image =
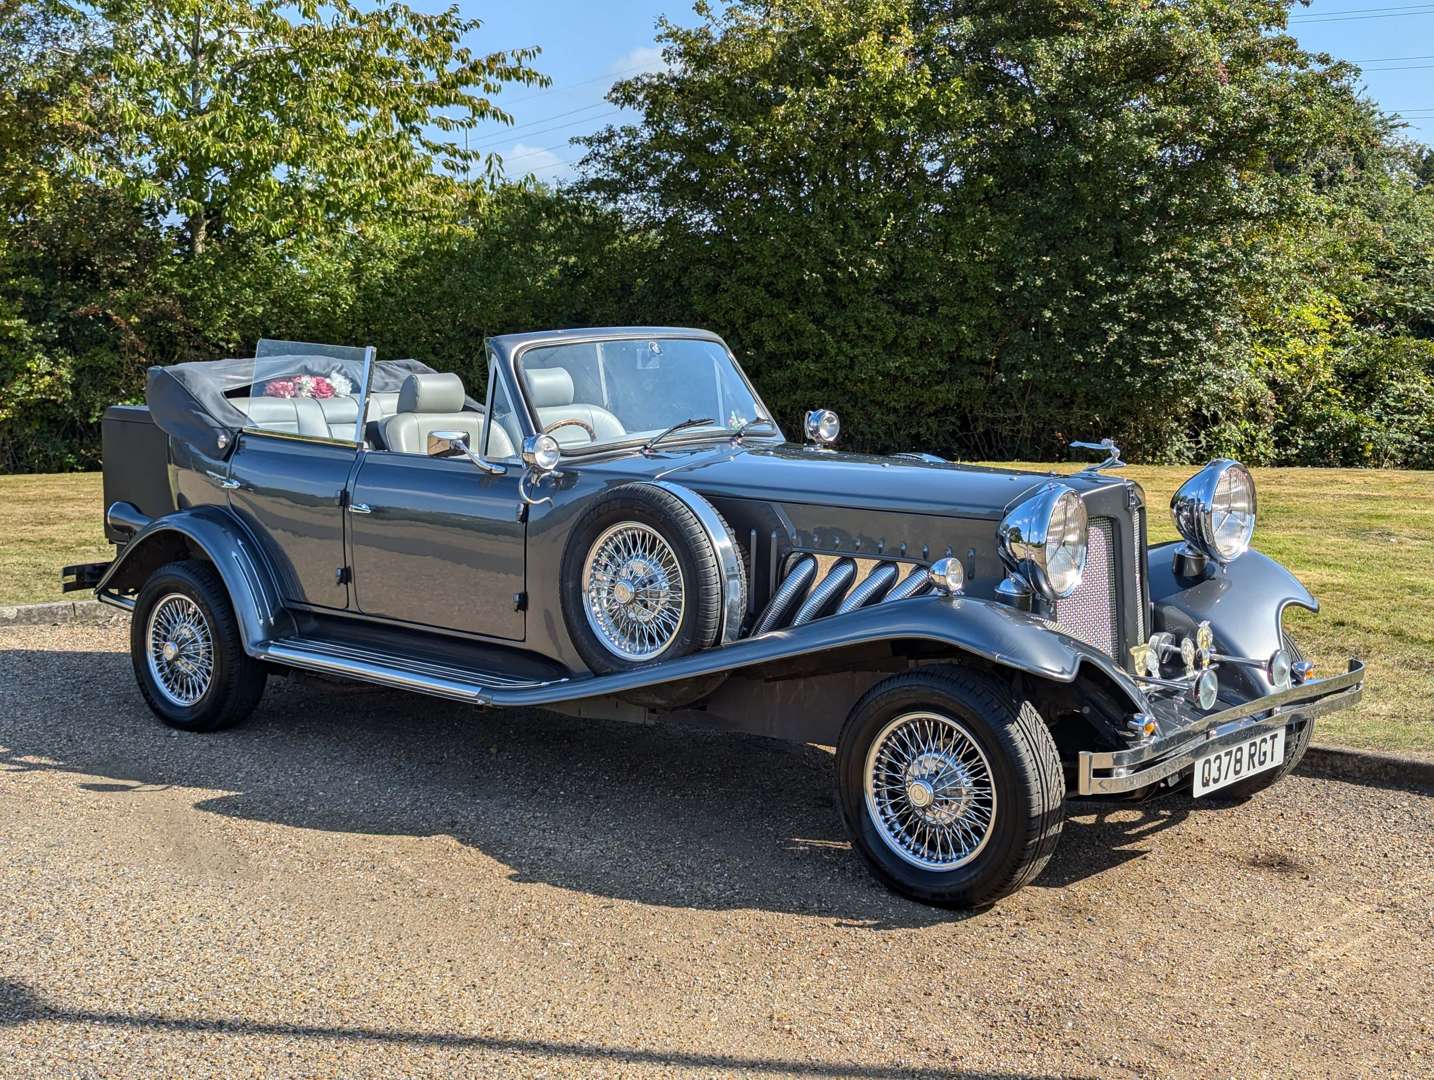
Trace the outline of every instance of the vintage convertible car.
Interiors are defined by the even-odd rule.
[[[586,717],[665,719],[835,746],[838,799],[855,846],[887,885],[923,901],[965,907],[985,905],[1031,881],[1048,861],[1061,832],[1066,793],[1137,798],[1173,789],[1245,798],[1291,771],[1309,743],[1315,716],[1359,700],[1363,666],[1318,679],[1281,627],[1285,607],[1318,605],[1288,571],[1249,547],[1257,510],[1251,474],[1235,461],[1212,461],[1179,490],[1171,506],[1184,541],[1148,548],[1143,489],[1114,475],[1118,452],[1072,476],[970,467],[916,452],[885,457],[835,452],[838,418],[824,410],[805,417],[806,445],[789,443],[720,337],[692,329],[621,328],[504,335],[487,342],[486,402],[471,399],[460,379],[412,361],[375,361],[374,350],[264,340],[253,358],[150,369],[146,407],[113,406],[103,425],[106,534],[120,549],[112,562],[66,568],[66,585],[132,612],[132,663],[144,699],[165,723],[194,732],[234,725],[256,707],[268,676],[295,669],[490,706],[543,707]]]

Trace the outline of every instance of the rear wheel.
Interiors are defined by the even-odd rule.
[[[1064,815],[1064,778],[1054,742],[1037,710],[994,679],[958,668],[925,668],[888,679],[872,688],[854,708],[841,733],[837,756],[838,798],[853,842],[878,878],[896,891],[923,902],[962,908],[986,906],[1026,885],[1044,869],[1059,839]]]
[[[138,596],[131,623],[132,664],[141,693],[156,716],[170,726],[193,732],[213,731],[239,723],[256,708],[265,687],[266,669],[244,652],[238,626],[224,584],[210,563],[194,560],[168,564],[151,575]]]

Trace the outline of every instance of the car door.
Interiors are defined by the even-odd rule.
[[[519,520],[519,469],[507,468],[501,475],[482,472],[467,458],[445,458],[387,451],[368,451],[364,456],[352,489],[349,518],[352,568],[358,610],[373,617],[518,641],[525,637],[525,524]]]
[[[276,571],[283,596],[288,603],[335,609],[347,608],[350,601],[344,554],[344,492],[359,452],[355,443],[249,430],[240,433],[227,476],[219,480],[228,491],[230,508],[248,525]]]

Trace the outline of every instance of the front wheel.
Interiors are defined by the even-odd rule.
[[[1063,825],[1065,785],[1059,757],[1048,729],[1035,707],[993,679],[958,668],[930,667],[895,676],[874,686],[853,709],[841,733],[836,760],[838,796],[851,839],[878,878],[897,892],[924,902],[959,908],[987,906],[1032,881],[1051,859]]]
[[[140,592],[132,615],[131,634],[132,663],[141,693],[156,716],[170,726],[192,732],[213,731],[239,723],[257,707],[267,679],[264,666],[244,653],[238,625],[222,580],[209,563],[193,560],[168,564],[153,573]]]

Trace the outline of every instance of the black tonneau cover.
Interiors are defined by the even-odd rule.
[[[316,347],[311,352],[270,354],[247,358],[185,363],[148,368],[146,399],[153,420],[166,434],[190,444],[212,458],[226,458],[239,433],[248,423],[247,415],[228,400],[226,394],[263,385],[269,381],[299,375],[331,377],[340,373],[354,389],[353,396],[359,395],[364,383],[363,351],[346,347]],[[402,359],[374,363],[369,386],[369,393],[395,393],[409,374],[433,374],[434,369],[414,359]],[[332,350],[327,355],[318,349]]]

